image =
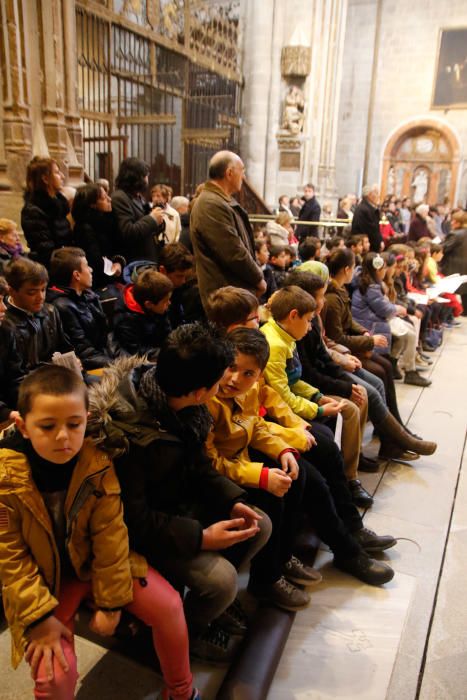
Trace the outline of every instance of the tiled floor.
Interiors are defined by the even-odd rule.
[[[399,384],[398,391],[401,412],[413,431],[439,443],[434,457],[422,458],[410,466],[390,463],[380,475],[361,475],[365,486],[375,492],[375,505],[365,516],[365,524],[381,533],[390,533],[400,538],[397,548],[389,550],[386,557],[396,571],[395,579],[382,589],[366,586],[333,569],[328,552],[320,552],[318,562],[324,576],[324,582],[313,589],[311,607],[298,614],[270,692],[268,700],[415,700],[465,700],[467,696],[467,471],[467,456],[463,457],[467,423],[467,322],[464,318],[462,328],[448,332],[442,350],[435,354],[431,388],[424,390]],[[79,638],[77,645],[81,678],[78,700],[110,699],[154,700],[160,680],[153,672]],[[24,664],[16,673],[9,669],[9,634],[5,631],[0,634],[0,700],[21,700],[31,697],[31,682]],[[205,700],[214,700],[222,674],[195,667],[196,684],[202,689]]]

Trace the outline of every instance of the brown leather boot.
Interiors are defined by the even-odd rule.
[[[406,450],[408,450],[420,455],[432,455],[436,450],[438,445],[434,442],[421,440],[416,438],[406,431],[404,427],[398,423],[389,411],[385,418],[375,427],[385,443],[390,442]]]

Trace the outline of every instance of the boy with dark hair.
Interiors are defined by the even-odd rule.
[[[43,265],[25,258],[18,258],[9,264],[5,272],[5,276],[9,286],[9,296],[6,303],[7,309],[4,323],[14,334],[23,372],[28,373],[44,362],[50,362],[55,352],[66,353],[75,350],[63,329],[58,310],[51,304],[45,303],[46,289],[48,281],[48,273]]]
[[[122,299],[117,303],[114,316],[112,337],[115,344],[116,354],[121,356],[130,355],[148,355],[149,359],[157,357],[161,345],[171,330],[170,322],[167,313],[173,288],[173,284],[169,278],[152,268],[147,268],[139,272],[136,282],[125,287],[123,292]]]
[[[286,272],[287,257],[286,246],[276,245],[272,245],[269,249],[269,261],[267,267],[272,271],[277,289],[283,285],[283,281],[287,273]]]
[[[308,603],[307,598],[293,583],[308,585],[316,579],[316,574],[292,555],[293,542],[298,526],[299,511],[303,510],[310,516],[320,536],[334,551],[336,566],[368,583],[378,585],[392,579],[394,572],[388,567],[370,559],[365,551],[380,551],[396,545],[395,539],[389,536],[380,537],[365,528],[347,489],[340,456],[333,442],[324,448],[319,444],[326,441],[325,434],[320,434],[315,445],[313,439],[305,439],[301,430],[292,438],[290,432],[277,425],[271,430],[272,425],[260,417],[260,389],[258,382],[268,361],[269,347],[263,335],[257,329],[237,328],[228,335],[236,350],[235,359],[222,377],[218,395],[210,399],[208,406],[214,421],[213,431],[208,436],[207,447],[216,469],[246,488],[254,502],[271,517],[274,530],[268,543],[252,562],[250,584],[251,591],[286,609],[298,609]],[[318,467],[312,466],[316,458]]]
[[[164,696],[179,700],[197,700],[199,694],[193,689],[188,652],[188,634],[179,595],[141,556],[129,552],[128,534],[124,523],[119,484],[109,455],[95,447],[90,439],[85,439],[88,405],[87,389],[78,374],[64,367],[46,365],[27,376],[21,385],[18,402],[17,431],[0,442],[0,578],[5,611],[12,637],[12,664],[16,668],[24,655],[31,668],[35,697],[53,700],[72,700],[78,676],[73,639],[74,616],[81,602],[90,598],[95,606],[90,626],[93,632],[105,636],[114,634],[124,607],[151,627],[154,645],[166,684]]]
[[[259,327],[259,314],[258,316],[259,303],[257,297],[250,291],[240,288],[229,286],[225,286],[211,293],[208,298],[206,305],[206,312],[208,320],[215,324],[218,328],[223,328],[228,332],[237,326]]]
[[[17,399],[17,394],[20,382],[23,376],[23,372],[21,368],[21,360],[16,345],[15,337],[11,329],[3,323],[7,307],[4,302],[8,290],[8,286],[4,278],[0,276],[0,428],[9,423],[14,419]]]
[[[355,257],[356,265],[359,266],[362,264],[363,246],[363,236],[360,234],[353,234],[347,239],[346,243],[346,247],[350,249],[354,253]]]
[[[181,242],[166,244],[160,251],[158,269],[173,283],[173,290],[168,315],[172,330],[184,323],[191,322],[197,320],[203,320],[205,316],[199,293],[198,284],[194,268],[194,257]]]
[[[302,262],[306,262],[310,260],[320,260],[321,241],[317,238],[312,236],[306,236],[299,245],[298,250],[299,256]]]
[[[77,355],[80,359],[85,369],[94,369],[106,367],[112,359],[112,354],[108,347],[108,341],[107,320],[98,296],[92,289],[93,276],[92,269],[88,264],[84,250],[72,247],[64,247],[57,250],[52,254],[50,268],[51,279],[53,286],[49,287],[47,294],[47,300],[57,308],[65,331],[70,339]]]
[[[237,571],[231,562],[253,556],[269,537],[270,522],[246,505],[246,492],[216,472],[205,452],[204,444],[211,426],[211,420],[205,404],[217,391],[220,378],[232,360],[232,347],[214,329],[197,324],[185,324],[171,333],[162,347],[156,366],[147,366],[136,358],[121,360],[107,370],[100,385],[92,390],[90,428],[92,433],[104,440],[108,432],[115,447],[119,447],[121,455],[116,462],[131,544],[177,586],[190,588],[185,600],[185,612],[192,642],[191,654],[213,661],[227,661],[234,654],[239,642],[229,635],[228,631],[245,632],[245,626],[238,614],[238,605],[231,608],[237,593]],[[248,552],[232,546],[248,540]]]

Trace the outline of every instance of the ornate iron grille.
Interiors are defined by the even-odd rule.
[[[238,34],[238,2],[199,0],[152,0],[147,2],[116,0],[104,11],[91,0],[83,0],[77,6],[77,29],[79,96],[85,154],[85,170],[91,179],[105,177],[113,183],[120,160],[129,156],[141,157],[151,165],[151,180],[170,184],[176,192],[193,193],[198,184],[206,179],[208,162],[212,154],[221,147],[238,151],[241,90],[238,80],[229,77],[239,69],[236,45]]]

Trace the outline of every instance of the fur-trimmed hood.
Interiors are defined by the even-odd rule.
[[[143,371],[154,365],[148,362],[146,357],[131,356],[118,359],[106,369],[100,383],[92,386],[89,392],[90,405],[87,432],[96,444],[115,458],[128,451],[130,441],[145,447],[155,440],[160,439],[162,430],[158,421],[149,409],[148,404],[137,392],[138,381]]]

